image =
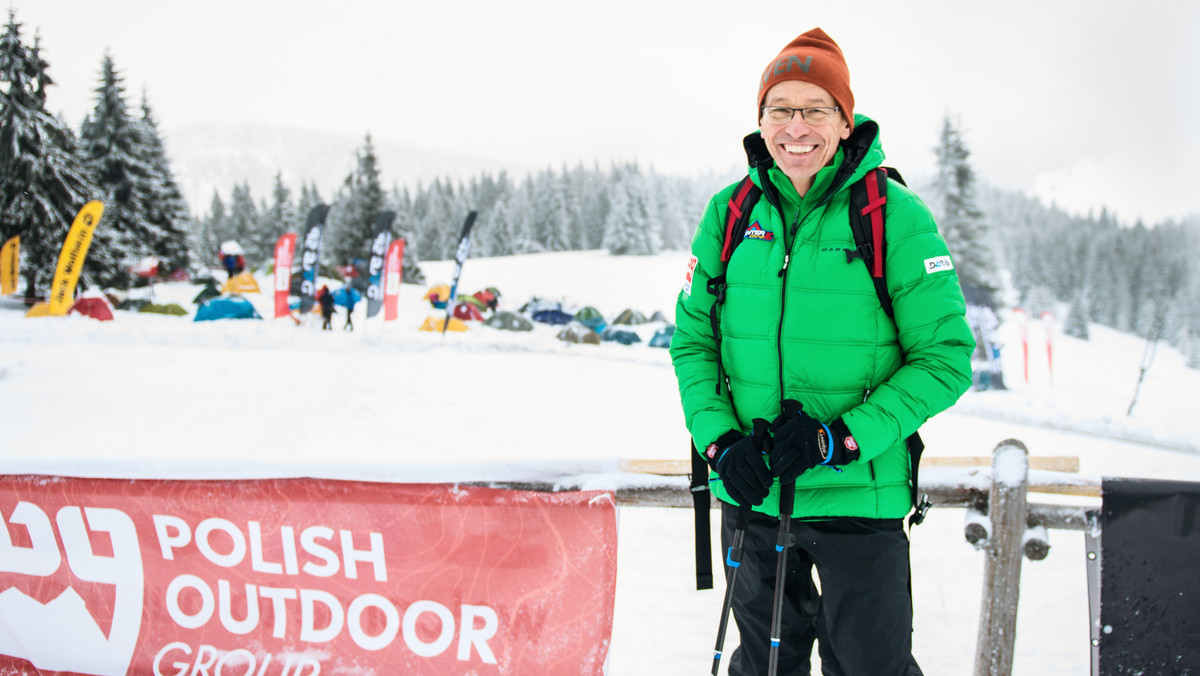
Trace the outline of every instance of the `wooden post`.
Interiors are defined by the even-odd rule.
[[[984,549],[985,563],[982,600],[975,661],[975,676],[1008,676],[1012,674],[1020,580],[1023,537],[1027,524],[1028,450],[1021,441],[1011,439],[1002,442],[993,450],[992,479],[988,501],[988,510],[992,527],[992,536]]]

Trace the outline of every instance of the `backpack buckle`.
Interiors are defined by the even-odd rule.
[[[873,255],[873,245],[870,243],[865,243],[855,249],[847,250],[846,253],[848,264],[856,258],[862,259],[865,264]]]

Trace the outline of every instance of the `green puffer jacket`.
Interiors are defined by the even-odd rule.
[[[951,406],[971,383],[970,357],[975,343],[964,317],[965,305],[955,271],[944,263],[950,254],[926,205],[902,184],[889,180],[886,214],[886,281],[894,307],[894,322],[882,309],[869,273],[861,260],[848,261],[846,252],[855,248],[848,215],[850,185],[881,164],[884,157],[876,123],[859,114],[854,132],[839,148],[831,165],[820,171],[803,199],[771,160],[758,133],[747,136],[747,150],[765,160],[766,186],[752,162],[751,174],[764,192],[752,210],[748,236],[739,244],[727,266],[720,262],[727,208],[734,184],[718,193],[708,205],[692,244],[692,269],[676,306],[676,330],[670,347],[688,429],[700,451],[732,429],[749,435],[753,418],[776,419],[783,399],[799,400],[807,413],[826,423],[841,416],[858,443],[862,457],[838,470],[821,465],[803,474],[797,481],[793,518],[853,517],[902,518],[911,508],[910,460],[904,440],[935,414]],[[721,365],[730,379],[730,390],[717,386],[718,370],[710,312],[715,299],[705,284],[725,268],[727,276],[726,300],[720,311]],[[778,480],[758,511],[778,515]],[[714,472],[709,482],[718,498],[733,503]]]

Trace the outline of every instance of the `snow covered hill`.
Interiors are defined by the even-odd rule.
[[[602,469],[617,458],[682,458],[688,450],[668,351],[643,344],[571,345],[555,339],[556,328],[539,325],[532,333],[509,333],[480,327],[444,336],[416,330],[433,309],[422,300],[426,287],[405,286],[397,322],[365,321],[360,303],[354,331],[320,332],[318,320],[208,321],[118,311],[111,323],[72,317],[28,319],[20,312],[0,308],[0,471],[135,476],[245,476],[265,474],[348,476],[395,481],[459,481],[510,476],[540,467]],[[986,455],[1003,439],[1020,438],[1034,455],[1079,455],[1083,474],[1200,480],[1200,419],[1189,396],[1200,389],[1200,376],[1172,349],[1160,345],[1131,416],[1127,416],[1145,346],[1142,340],[1094,326],[1090,342],[1071,339],[1052,329],[1053,373],[1047,356],[1044,324],[1029,324],[1029,381],[1025,381],[1019,327],[1005,315],[1003,364],[1008,392],[971,392],[922,429],[931,456]],[[722,591],[694,592],[690,513],[684,509],[622,508],[611,675],[701,672],[709,667]],[[560,301],[569,307],[594,306],[608,317],[626,308],[671,316],[688,257],[682,253],[616,258],[599,251],[469,260],[459,287],[465,294],[493,285],[501,290],[501,309],[516,309],[534,296]],[[913,536],[916,654],[927,674],[965,674],[972,669],[983,557],[962,540],[962,511],[937,508]],[[1081,676],[1088,673],[1088,618],[1082,535],[1056,530],[1048,560],[1024,565],[1015,674]],[[154,299],[194,309],[195,284],[159,284]],[[450,281],[452,262],[422,262],[429,285]],[[262,315],[271,317],[269,296],[250,295]]]

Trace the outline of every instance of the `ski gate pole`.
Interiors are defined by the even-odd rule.
[[[714,653],[711,675],[717,676],[723,652],[723,648],[733,596],[742,556],[745,533],[748,523],[748,517],[751,510],[748,506],[739,506],[736,524],[732,542],[727,554],[726,565],[730,570],[726,588]]]
[[[776,549],[778,553],[770,637],[768,676],[776,676],[778,669],[778,657],[781,638],[783,601],[787,568],[788,548],[794,546],[795,538],[790,532],[791,513],[793,509],[795,493],[794,482],[780,486],[780,525]]]

